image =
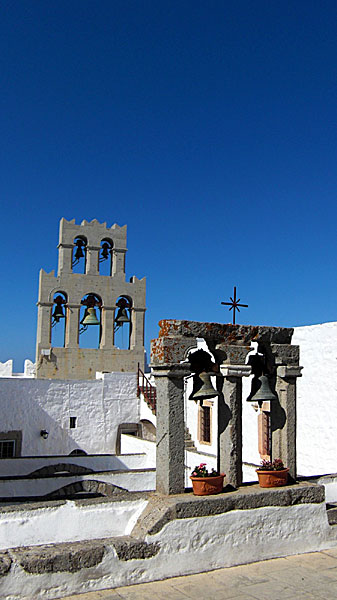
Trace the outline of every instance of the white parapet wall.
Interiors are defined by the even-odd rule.
[[[43,469],[44,473],[50,467],[50,472],[71,471],[76,472],[74,467],[78,467],[89,470],[93,472],[112,471],[128,469],[142,469],[149,466],[146,453],[135,454],[129,453],[124,455],[94,455],[70,456],[58,455],[60,456],[27,457],[4,459],[0,460],[0,477],[17,476],[26,476],[31,475]]]
[[[279,557],[331,548],[337,544],[337,528],[329,525],[326,513],[323,490],[318,486],[319,498],[302,484],[282,491],[276,490],[266,492],[259,490],[257,486],[216,497],[193,499],[192,495],[177,496],[166,499],[154,497],[143,504],[144,512],[134,530],[131,527],[142,508],[141,501],[128,512],[115,502],[115,516],[109,524],[113,532],[119,525],[118,520],[122,518],[124,531],[133,534],[128,538],[111,538],[67,545],[23,548],[11,548],[8,553],[2,553],[1,597],[10,600],[52,599],[87,592],[152,581]],[[100,522],[105,528],[104,507],[92,506],[83,510],[82,535],[90,536]],[[61,522],[57,520],[57,513],[61,514],[60,507],[55,508],[52,520],[56,531],[61,532],[61,525],[66,525],[73,534],[75,525],[72,521],[76,510],[69,502],[64,505]],[[22,521],[22,537],[30,525],[31,513],[17,517]],[[5,533],[15,543],[10,521],[14,519],[9,515]],[[135,536],[141,523],[150,525],[150,529],[145,527],[144,536],[140,539]],[[151,522],[151,507],[156,521]],[[278,499],[283,493],[283,503]]]
[[[133,528],[139,516],[147,506],[147,500],[143,498],[125,501],[81,503],[68,500],[49,503],[32,508],[28,505],[14,507],[6,512],[6,508],[2,507],[0,511],[0,550],[8,549],[8,548],[84,540],[98,539],[108,537],[129,535]]]

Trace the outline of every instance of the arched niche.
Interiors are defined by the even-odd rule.
[[[66,305],[68,301],[68,298],[66,293],[62,291],[56,291],[53,296],[53,303],[51,311],[51,343],[53,347],[65,347],[65,340],[66,324],[67,314]]]
[[[81,300],[79,336],[79,344],[80,348],[99,348],[102,330],[101,310],[102,306],[102,298],[98,295],[92,292],[88,292]]]
[[[113,247],[113,243],[112,239],[108,238],[102,238],[100,246],[100,250],[98,260],[98,269],[100,275],[111,276],[112,274],[113,252],[112,254]]]
[[[87,243],[87,239],[84,235],[80,235],[74,238],[74,244],[72,254],[72,269],[73,273],[85,274],[86,270]]]
[[[132,301],[131,297],[126,295],[122,295],[117,299],[116,304],[114,323],[114,346],[120,349],[130,349],[131,327],[131,313]]]

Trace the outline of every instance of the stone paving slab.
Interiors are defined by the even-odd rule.
[[[286,557],[211,571],[194,575],[173,578],[162,581],[128,586],[119,588],[64,597],[63,600],[140,600],[153,598],[157,600],[186,600],[190,599],[209,600],[216,598],[220,600],[337,600],[337,547],[323,551]]]

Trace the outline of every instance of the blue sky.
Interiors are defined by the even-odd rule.
[[[0,9],[0,129],[1,133],[0,164],[2,297],[0,361],[15,358],[15,369],[21,369],[23,358],[35,356],[36,308],[39,269],[56,269],[59,219],[63,216],[79,223],[84,219],[128,226],[127,276],[147,277],[146,342],[157,335],[159,318],[180,318],[204,321],[229,322],[232,314],[219,302],[228,300],[236,284],[241,301],[250,305],[237,316],[238,323],[292,326],[337,320],[336,244],[337,140],[337,2],[302,0],[231,1],[89,0],[3,0]]]

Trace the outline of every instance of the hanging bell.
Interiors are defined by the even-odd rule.
[[[213,372],[212,374],[203,372],[202,373],[193,375],[193,388],[192,392],[189,397],[189,400],[201,401],[221,395],[213,386],[210,377],[215,374]]]
[[[270,401],[277,400],[276,394],[271,390],[268,377],[266,375],[262,375],[259,377],[253,379],[252,383],[252,387],[257,388],[257,392],[256,390],[254,394],[251,393],[249,397],[248,395],[247,401],[252,402],[257,402],[260,404],[265,401]]]
[[[75,243],[77,247],[76,249],[75,256],[75,260],[79,260],[79,259],[84,257],[84,253],[82,249],[83,245],[84,247],[84,242],[81,240],[77,240]]]
[[[116,325],[119,326],[123,325],[125,323],[130,322],[130,318],[129,317],[126,309],[124,308],[119,308],[115,321]]]
[[[60,319],[61,318],[65,318],[65,315],[62,307],[61,304],[56,304],[54,311],[52,314],[52,317],[54,321],[58,323]]]
[[[95,308],[90,307],[86,309],[85,314],[81,322],[81,324],[85,326],[94,325],[100,325],[100,321],[97,318]]]
[[[101,255],[101,260],[105,260],[108,259],[110,247],[108,243],[106,242],[105,241],[102,245]]]

